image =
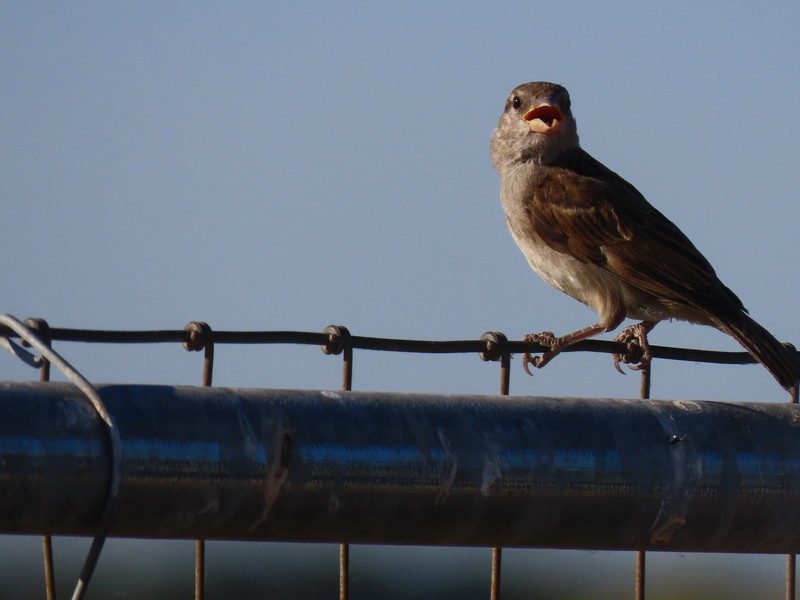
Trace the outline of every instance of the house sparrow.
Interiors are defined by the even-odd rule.
[[[549,284],[592,308],[599,316],[599,322],[559,338],[548,332],[524,337],[548,348],[541,357],[524,356],[524,365],[529,374],[528,363],[541,368],[565,348],[577,342],[617,328],[626,317],[642,321],[624,330],[616,341],[638,340],[642,349],[641,365],[649,362],[651,355],[646,335],[660,320],[677,319],[712,326],[734,337],[753,357],[765,366],[784,388],[790,389],[800,378],[800,354],[778,341],[748,315],[740,299],[720,281],[711,265],[678,228],[657,210],[630,184],[581,149],[567,89],[547,81],[522,84],[512,91],[491,141],[491,159],[502,180],[500,195],[508,227],[531,267]]]

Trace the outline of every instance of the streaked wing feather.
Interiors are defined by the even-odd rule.
[[[714,312],[718,310],[744,310],[741,302],[717,277],[712,266],[683,233],[647,201],[633,186],[580,149],[562,165],[552,167],[541,173],[534,185],[533,225],[536,232],[550,247],[606,269],[631,285],[665,300]]]

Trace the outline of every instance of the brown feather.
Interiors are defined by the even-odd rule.
[[[533,209],[530,213],[534,230],[553,249],[570,254],[582,261],[589,262],[607,270],[638,289],[676,304],[710,312],[716,316],[733,315],[745,309],[738,297],[719,280],[712,266],[683,233],[669,220],[649,203],[632,185],[594,159],[578,147],[555,166],[542,166],[537,169],[533,184]]]

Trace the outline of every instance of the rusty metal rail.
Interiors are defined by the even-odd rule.
[[[30,320],[29,325],[38,330],[43,337],[52,341],[81,342],[85,343],[138,344],[180,343],[191,349],[202,349],[208,341],[218,344],[285,344],[318,345],[332,350],[341,347],[342,342],[340,328],[332,326],[321,332],[293,331],[218,331],[198,322],[190,322],[184,329],[168,330],[98,330],[48,327],[42,320]],[[538,344],[530,342],[503,340],[502,349],[490,331],[480,339],[462,340],[420,340],[348,335],[349,344],[352,349],[433,354],[486,353],[496,359],[503,350],[511,353],[540,352],[546,349]],[[651,345],[653,358],[719,364],[755,364],[755,360],[746,352],[714,351]],[[582,341],[563,350],[567,352],[624,353],[631,350],[622,343],[594,339]],[[0,337],[12,338],[17,337],[16,332],[0,324]]]
[[[156,538],[248,539],[329,542],[725,552],[795,553],[800,546],[800,405],[786,404],[465,396],[128,385],[96,386],[116,422],[121,436],[122,478],[110,535]],[[52,383],[0,383],[0,461],[5,465],[0,483],[0,532],[92,535],[108,492],[109,450],[105,426],[73,385]]]

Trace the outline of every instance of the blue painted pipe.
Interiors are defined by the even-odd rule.
[[[122,481],[110,528],[111,536],[205,539],[237,539],[396,544],[779,553],[800,552],[800,406],[788,404],[513,397],[119,385],[97,387],[120,432]],[[88,402],[72,384],[0,382],[0,532],[93,536],[109,490],[110,462],[107,430]]]

